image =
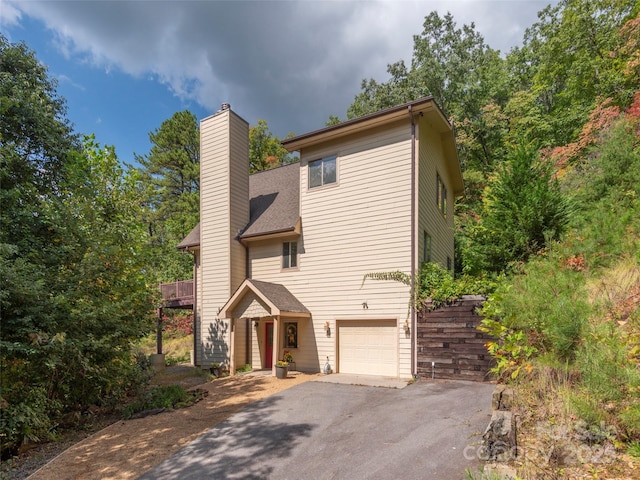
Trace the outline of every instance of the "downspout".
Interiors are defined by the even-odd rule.
[[[197,308],[198,291],[197,264],[197,256],[195,251],[192,252],[193,256],[193,322],[194,326],[193,330],[193,344],[194,352],[193,361],[194,367],[198,365],[198,335]]]
[[[244,246],[245,250],[245,279],[249,279],[250,277],[250,262],[249,249],[248,245],[243,244],[245,243],[239,242]]]
[[[411,326],[410,334],[411,338],[411,374],[414,379],[417,375],[416,356],[417,341],[416,328],[415,289],[416,261],[416,199],[416,140],[415,134],[416,130],[414,115],[412,109],[412,105],[408,105],[408,111],[411,121],[411,243],[411,263],[410,286],[410,304]]]

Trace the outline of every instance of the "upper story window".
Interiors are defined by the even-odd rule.
[[[282,267],[284,269],[297,268],[297,242],[283,242]]]
[[[447,191],[443,181],[439,174],[437,174],[436,197],[436,203],[443,216],[447,216]]]
[[[336,157],[335,155],[308,162],[309,188],[313,188],[336,183],[337,177],[337,170]]]

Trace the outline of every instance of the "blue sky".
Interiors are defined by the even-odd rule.
[[[353,1],[181,1],[26,1],[0,0],[0,31],[12,42],[24,41],[58,81],[58,93],[67,99],[68,117],[79,133],[95,133],[98,142],[115,146],[120,160],[133,163],[133,154],[147,154],[150,148],[148,134],[174,113],[188,108],[199,120],[215,112],[224,101],[252,125],[265,118],[275,135],[300,134],[322,127],[331,114],[343,118],[364,78],[386,81],[386,65],[401,59],[410,64],[414,34],[421,34],[424,17],[436,9],[442,16],[449,10],[459,26],[473,22],[490,46],[503,52],[521,44],[525,29],[537,20],[537,12],[549,3],[535,0],[464,0],[375,2]]]

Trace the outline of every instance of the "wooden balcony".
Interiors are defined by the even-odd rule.
[[[191,278],[190,280],[181,280],[170,283],[160,283],[159,287],[163,304],[162,308],[187,309],[193,309],[194,303],[194,282]]]

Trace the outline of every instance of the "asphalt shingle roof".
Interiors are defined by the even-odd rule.
[[[297,163],[253,174],[249,178],[250,206],[250,219],[240,238],[245,238],[270,233],[293,230],[299,219],[299,181],[300,169],[299,164]]]
[[[177,249],[186,249],[190,247],[195,247],[200,245],[200,223],[198,223],[184,239],[178,244]]]
[[[292,164],[253,174],[249,178],[250,216],[250,220],[242,232],[240,238],[248,238],[271,233],[293,231],[300,217],[299,208],[299,163]],[[200,222],[178,245],[177,249],[183,249],[200,245]]]
[[[282,312],[303,313],[310,314],[309,310],[283,285],[251,279],[246,280],[249,282],[256,288],[271,302]]]

